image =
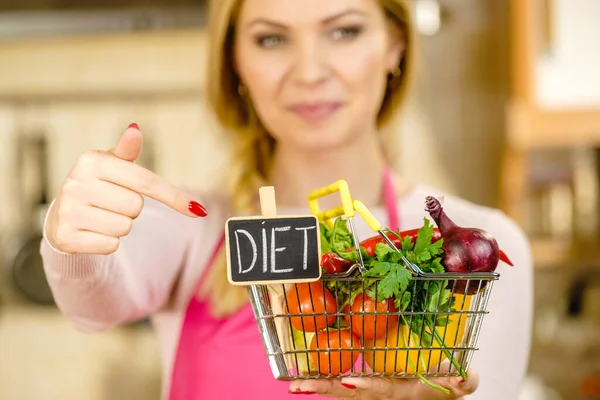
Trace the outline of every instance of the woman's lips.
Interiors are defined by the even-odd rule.
[[[301,104],[297,104],[290,107],[290,110],[297,114],[300,117],[310,123],[315,123],[323,120],[327,118],[337,111],[341,105],[340,103],[336,102],[323,102],[321,103]]]

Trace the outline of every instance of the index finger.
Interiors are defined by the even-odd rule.
[[[196,217],[205,217],[208,211],[191,195],[174,186],[169,182],[155,173],[137,164],[132,163],[109,154],[110,161],[101,168],[98,178],[124,187],[156,200],[185,215]]]

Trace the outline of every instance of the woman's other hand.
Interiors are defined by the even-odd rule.
[[[362,378],[322,379],[297,380],[291,383],[289,392],[296,394],[317,394],[325,397],[345,399],[378,400],[456,400],[475,392],[479,384],[479,377],[476,371],[468,370],[468,380],[463,381],[461,377],[441,378],[429,378],[430,381],[449,390],[451,394],[446,394],[425,384],[420,379]],[[441,367],[447,370],[449,366],[446,361]]]
[[[143,137],[136,124],[131,124],[123,134],[115,147],[107,151],[87,151],[81,155],[60,189],[47,217],[45,233],[50,244],[60,251],[67,253],[109,254],[117,250],[121,237],[126,236],[132,229],[133,221],[142,211],[144,202],[143,195],[157,200],[187,216],[205,216],[207,211],[188,194],[176,188],[159,176],[135,163],[142,150]]]

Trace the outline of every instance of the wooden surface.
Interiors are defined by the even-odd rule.
[[[169,31],[80,36],[40,39],[23,39],[0,42],[0,75],[11,79],[0,79],[0,98],[37,98],[92,95],[96,98],[103,95],[109,96],[165,94],[172,96],[181,93],[199,92],[205,80],[205,57],[206,35],[202,30]]]
[[[526,102],[513,101],[507,111],[508,129],[508,146],[519,151],[527,151],[546,148],[585,146],[600,146],[600,109],[572,110],[566,110],[550,111],[541,109]]]
[[[532,98],[532,79],[533,59],[535,35],[535,30],[533,26],[534,2],[531,0],[510,0],[509,6],[510,10],[510,42],[511,55],[511,98],[515,101],[520,101],[529,102]]]

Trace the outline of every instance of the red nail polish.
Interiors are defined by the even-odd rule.
[[[289,394],[298,394],[311,395],[317,393],[315,392],[308,392],[298,391],[292,392],[294,391],[289,391]]]
[[[351,384],[343,383],[342,381],[341,385],[349,389],[356,389],[356,386],[355,386]]]
[[[466,381],[463,379],[459,381],[459,385],[463,385]]]
[[[131,123],[128,127],[128,129],[133,128],[139,130],[139,127],[137,123]]]
[[[188,206],[189,211],[196,215],[201,217],[205,217],[207,215],[207,211],[202,205],[195,201],[190,201],[189,205]]]

